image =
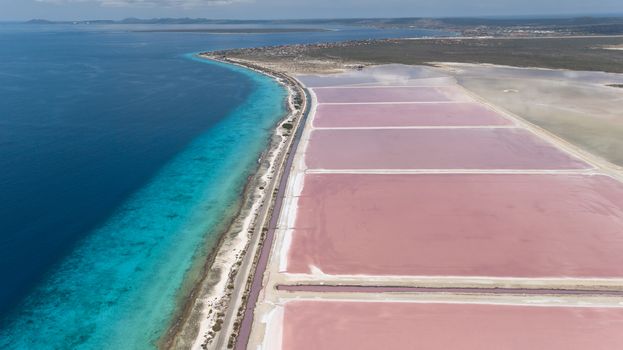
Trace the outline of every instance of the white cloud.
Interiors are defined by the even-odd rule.
[[[96,3],[108,7],[181,7],[185,8],[209,5],[222,5],[241,1],[237,0],[35,0],[39,2],[58,4],[81,3]]]

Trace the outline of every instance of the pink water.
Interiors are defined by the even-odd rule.
[[[314,127],[367,127],[400,126],[472,126],[495,125],[509,125],[513,123],[504,117],[480,104],[466,102],[464,103],[398,104],[393,104],[325,105],[319,105],[314,118]]]
[[[417,102],[440,101],[447,101],[451,100],[451,96],[455,93],[454,89],[435,87],[364,87],[355,88],[353,87],[344,88],[317,88],[313,89],[317,97],[319,103],[351,103],[374,102]]]
[[[370,130],[313,130],[305,158],[307,166],[312,169],[574,169],[589,168],[587,164],[574,158],[525,130],[521,129],[392,129]]]
[[[329,274],[526,277],[623,277],[623,184],[605,176],[559,175],[386,175],[328,174],[308,174],[298,204],[298,212],[289,253],[287,271],[295,273],[309,273],[312,265]]]
[[[623,348],[623,308],[542,307],[474,304],[437,304],[385,302],[290,301],[286,304],[283,326],[283,350],[343,350],[347,349],[368,350],[388,349],[465,350],[522,350],[533,349],[562,350],[610,350]]]

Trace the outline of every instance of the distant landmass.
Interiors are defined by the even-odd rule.
[[[67,21],[53,21],[42,19],[33,19],[25,23],[32,24],[244,24],[263,23],[274,22],[272,21],[262,21],[240,20],[221,20],[201,18],[155,18],[149,19],[128,18],[120,20],[89,20]]]
[[[325,32],[331,30],[319,28],[268,28],[264,27],[262,28],[225,28],[221,29],[199,28],[167,28],[132,30],[132,32],[146,32],[148,33],[153,32],[196,33],[219,34],[260,34],[283,33],[296,33],[319,32]]]
[[[479,18],[475,17],[439,18],[410,17],[400,18],[363,18],[307,19],[259,20],[210,19],[204,18],[153,18],[149,19],[129,18],[118,20],[89,20],[67,21],[53,21],[42,19],[33,19],[25,23],[34,24],[218,24],[276,24],[336,24],[378,26],[392,26],[431,25],[438,24],[464,26],[482,25],[497,26],[543,26],[550,25],[567,26],[592,25],[623,24],[623,15],[619,16],[606,17],[528,18]]]
[[[516,34],[522,31],[529,31],[531,35],[538,34],[589,35],[623,35],[623,16],[613,16],[611,17],[582,17],[530,18],[422,18],[418,17],[402,18],[371,18],[327,19],[273,20],[242,20],[195,18],[154,18],[150,19],[128,18],[121,20],[90,20],[68,21],[51,21],[43,19],[34,19],[25,23],[34,24],[68,24],[89,25],[94,24],[101,25],[110,24],[199,25],[203,24],[208,25],[337,25],[370,27],[388,29],[404,29],[413,28],[445,30],[460,33],[465,36],[501,36],[511,32]]]

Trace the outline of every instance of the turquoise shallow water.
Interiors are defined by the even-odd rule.
[[[134,349],[151,347],[160,335],[175,307],[175,297],[195,254],[204,254],[206,233],[232,212],[246,179],[257,166],[257,157],[267,145],[276,121],[284,116],[285,89],[272,79],[242,68],[227,66],[252,80],[253,91],[244,103],[198,138],[159,171],[157,175],[142,189],[127,200],[103,226],[94,231],[40,288],[27,298],[22,312],[28,317],[22,317],[1,332],[0,348],[40,349],[85,348]],[[222,65],[204,60],[203,64]]]

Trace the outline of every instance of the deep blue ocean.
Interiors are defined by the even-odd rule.
[[[227,48],[387,37],[433,35],[426,31],[343,28],[332,32],[224,35],[193,33],[138,33],[131,30],[155,28],[151,26],[95,26],[0,24],[0,349],[153,349],[175,310],[181,288],[194,262],[206,257],[219,232],[234,213],[247,178],[252,173],[274,127],[284,115],[285,90],[273,80],[247,69],[195,59],[194,52]]]

